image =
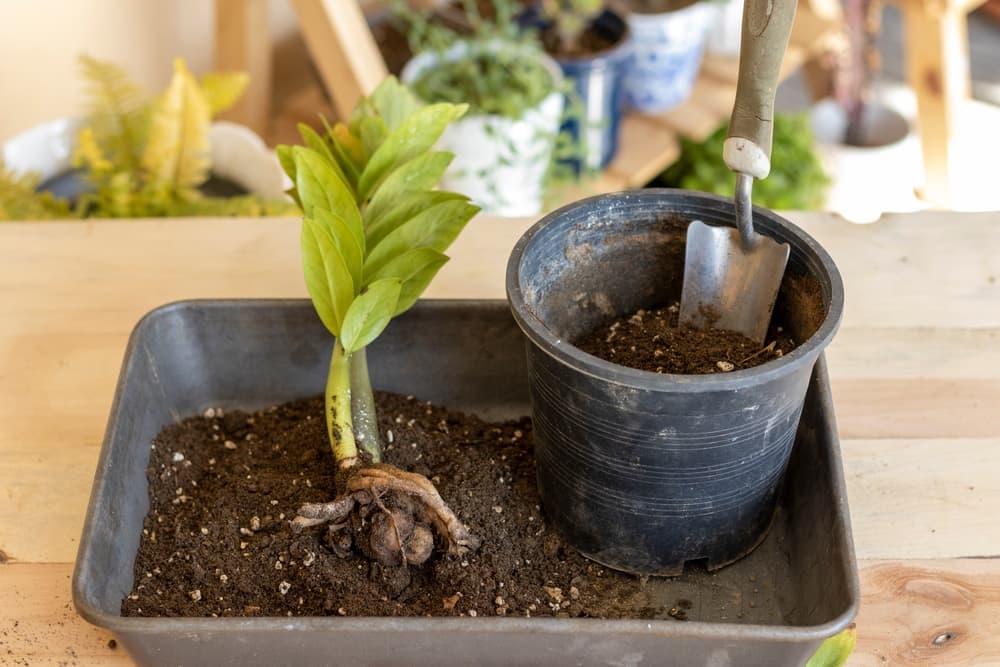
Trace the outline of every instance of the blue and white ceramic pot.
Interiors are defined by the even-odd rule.
[[[654,14],[634,12],[629,15],[628,21],[633,41],[633,56],[625,76],[625,93],[627,104],[638,111],[649,113],[666,111],[680,104],[689,96],[700,67],[707,29],[718,11],[708,2],[695,2],[680,9]]]

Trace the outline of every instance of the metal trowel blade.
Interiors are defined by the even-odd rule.
[[[789,255],[789,245],[758,234],[752,248],[745,249],[737,230],[730,227],[710,226],[700,221],[694,221],[688,226],[682,293],[679,317],[680,324],[700,329],[711,328],[738,332],[763,345]]]

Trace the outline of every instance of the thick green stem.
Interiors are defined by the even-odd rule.
[[[354,433],[360,448],[370,457],[371,461],[377,463],[381,461],[381,444],[377,421],[377,415],[367,362],[366,347],[351,353],[350,375],[351,393],[351,403]]]
[[[357,461],[358,453],[353,427],[351,389],[351,355],[345,351],[339,340],[336,340],[331,360],[325,395],[325,407],[328,435],[337,464],[344,467],[352,465]]]

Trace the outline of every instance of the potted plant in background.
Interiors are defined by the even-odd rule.
[[[197,81],[179,58],[175,63],[172,81],[161,97],[149,101],[128,79],[121,67],[84,56],[80,60],[92,107],[86,120],[58,120],[36,127],[8,141],[2,149],[6,172],[0,190],[0,209],[9,220],[30,216],[146,217],[197,215],[284,215],[295,209],[283,194],[284,177],[274,155],[250,129],[228,122],[211,122],[214,115],[235,103],[247,85],[245,73],[209,73]]]
[[[845,4],[845,28],[840,40],[835,43],[825,58],[830,75],[817,83],[816,96],[820,98],[810,109],[810,121],[824,165],[832,177],[826,207],[855,222],[874,222],[886,211],[904,212],[920,209],[922,205],[915,194],[915,188],[922,179],[922,172],[919,141],[913,129],[912,114],[902,111],[915,104],[888,86],[875,86],[880,56],[875,42],[881,27],[882,2],[875,0],[848,0]]]
[[[629,12],[627,18],[634,45],[634,56],[626,73],[625,94],[628,105],[641,112],[654,113],[666,111],[680,104],[689,96],[700,67],[707,29],[715,13],[715,7],[706,2],[697,0],[622,0],[622,4]]]
[[[404,68],[400,77],[424,102],[468,103],[469,111],[463,119],[448,127],[441,139],[441,147],[455,155],[454,162],[442,180],[442,187],[465,193],[487,213],[504,216],[525,216],[537,214],[543,206],[544,188],[563,112],[562,74],[557,63],[545,54],[537,40],[521,32],[514,20],[514,4],[504,1],[494,3],[495,18],[483,19],[474,0],[463,0],[463,8],[474,33],[467,35],[429,20],[430,15],[409,9],[403,2],[394,5],[397,14],[408,27],[407,35],[415,56]]]
[[[632,55],[627,23],[619,14],[607,8],[605,0],[542,0],[521,21],[541,29],[541,39],[547,53],[557,60],[572,90],[567,103],[580,105],[579,112],[563,126],[578,143],[575,164],[578,169],[598,170],[608,165],[616,154],[619,142],[621,114],[624,102],[624,85],[625,73]]]
[[[778,210],[818,210],[823,208],[830,179],[821,163],[807,114],[779,114],[774,116],[773,131],[772,168],[767,178],[756,183],[754,198],[757,205]],[[735,190],[735,174],[724,164],[723,147],[727,134],[727,122],[701,143],[682,137],[680,156],[651,185],[655,187],[666,187],[728,195]]]

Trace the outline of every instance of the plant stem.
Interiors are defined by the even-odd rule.
[[[381,461],[381,445],[377,422],[377,415],[367,362],[366,347],[352,353],[350,369],[351,407],[355,436],[361,449],[369,456],[372,462],[377,463]]]
[[[330,365],[325,396],[325,407],[328,435],[335,458],[340,468],[349,467],[355,464],[358,458],[358,451],[353,428],[351,389],[351,365],[352,356],[346,352],[338,339],[335,343]]]

